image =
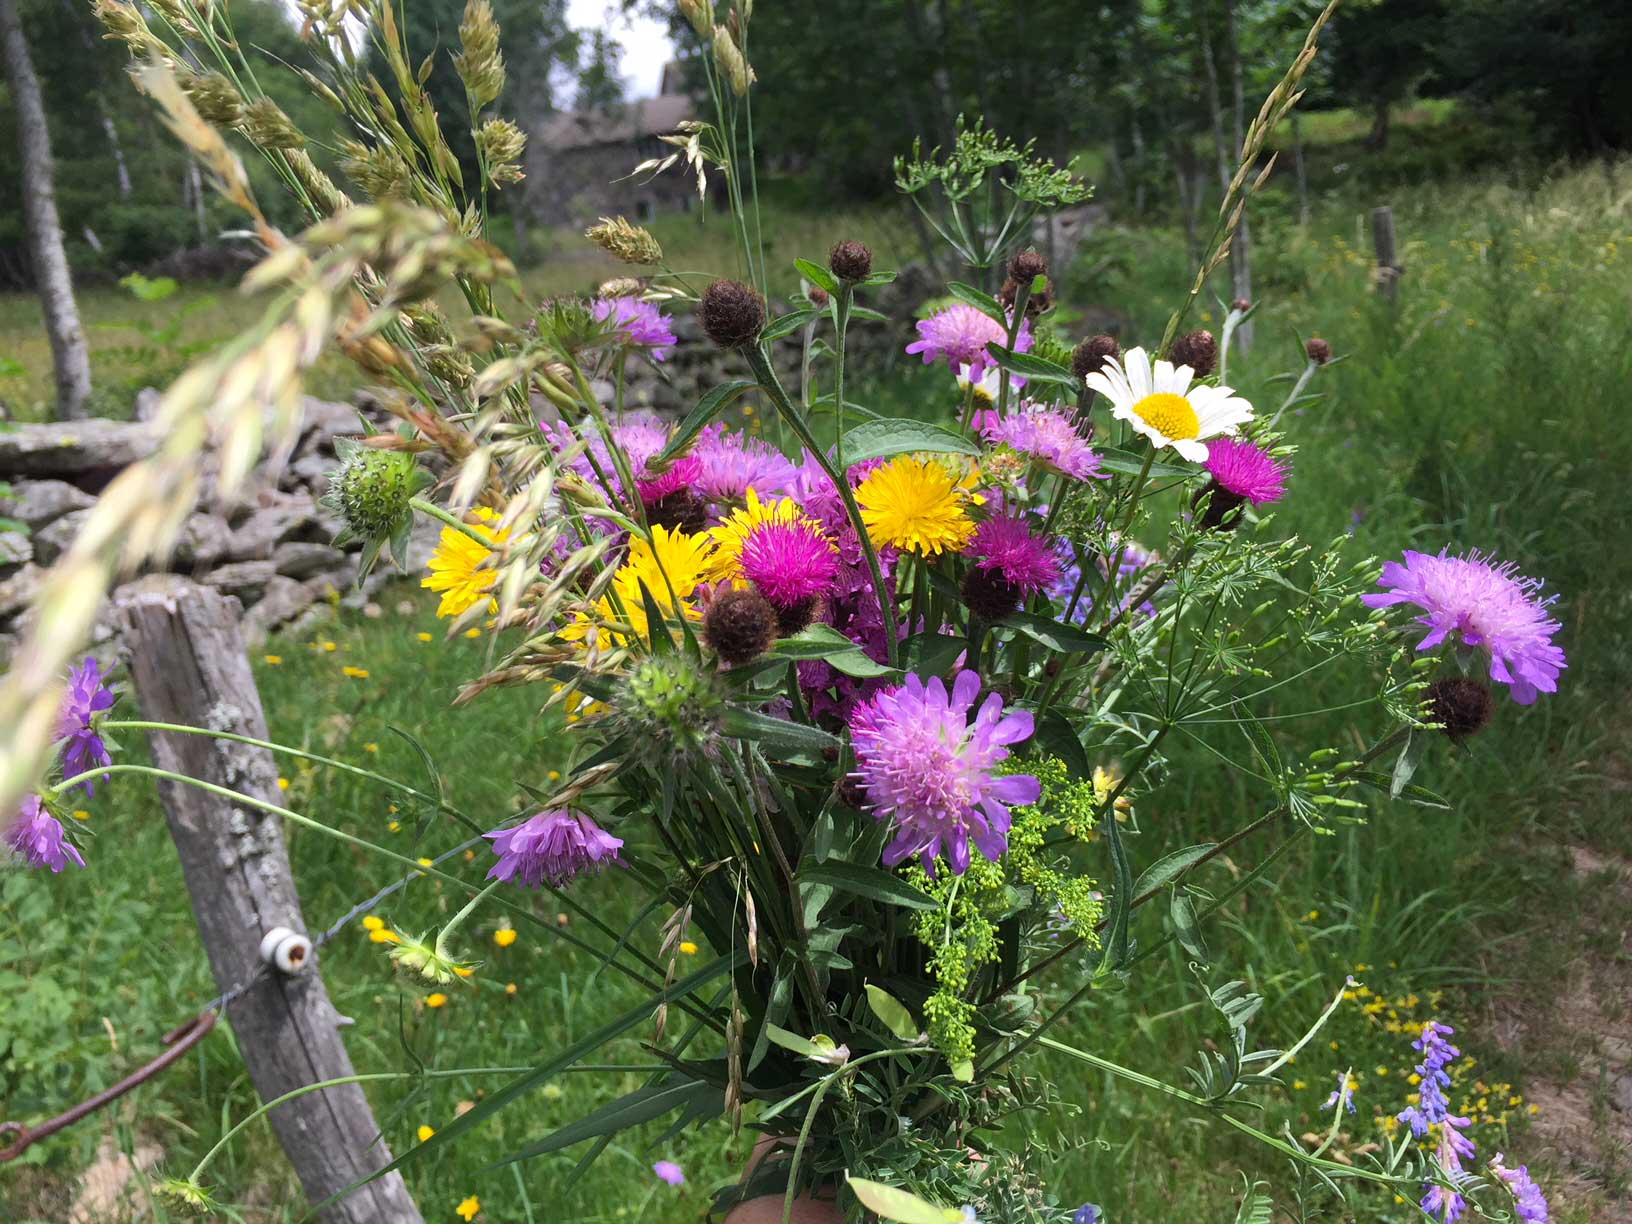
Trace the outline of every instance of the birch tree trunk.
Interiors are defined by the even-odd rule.
[[[53,360],[57,396],[56,411],[59,419],[85,417],[91,382],[88,349],[76,305],[54,197],[52,161],[46,115],[39,86],[14,0],[0,0],[0,51],[14,101],[21,172],[21,192],[26,235],[35,284],[42,303]]]

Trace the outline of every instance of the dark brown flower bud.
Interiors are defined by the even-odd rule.
[[[704,292],[697,308],[699,322],[705,333],[714,344],[725,349],[738,349],[754,344],[763,329],[765,322],[765,304],[760,295],[751,288],[738,282],[723,279],[714,281]]]
[[[961,594],[964,603],[976,617],[988,624],[1000,622],[1020,607],[1023,594],[1020,588],[1009,582],[997,567],[987,568],[973,566],[966,574],[961,585]]]
[[[715,596],[704,615],[703,626],[705,640],[721,659],[734,665],[749,662],[765,652],[777,637],[777,611],[765,597],[752,589],[732,588]]]
[[[831,250],[829,257],[829,268],[840,280],[853,284],[867,278],[872,270],[872,251],[864,244],[854,239],[838,242]]]
[[[1173,344],[1169,353],[1170,360],[1176,365],[1190,366],[1197,378],[1207,377],[1216,368],[1218,359],[1218,345],[1213,335],[1205,330],[1196,330],[1179,337]]]
[[[1322,338],[1315,337],[1308,340],[1305,346],[1308,359],[1318,365],[1324,365],[1332,359],[1332,350],[1330,344]]]
[[[1447,676],[1433,681],[1427,691],[1426,704],[1431,719],[1442,725],[1445,735],[1454,740],[1460,740],[1479,732],[1489,724],[1494,712],[1495,702],[1489,686],[1483,681],[1471,677]]]
[[[1231,304],[1231,310],[1240,313],[1244,313],[1251,309],[1251,302],[1245,298],[1238,297],[1234,299]]]
[[[1037,276],[1047,276],[1049,270],[1046,260],[1034,250],[1024,250],[1013,256],[1008,264],[1007,273],[1008,278],[1020,284],[1031,284]]]
[[[807,597],[787,606],[772,604],[776,608],[778,636],[790,636],[803,630],[811,624],[820,606],[820,600],[815,597]]]
[[[1052,308],[1056,302],[1052,289],[1046,286],[1041,291],[1030,291],[1026,299],[1025,314],[1028,318],[1034,319]],[[1024,283],[1011,277],[1006,280],[997,295],[999,302],[1008,310],[1012,310],[1019,296],[1020,287]]]
[[[647,502],[645,507],[647,520],[650,525],[662,526],[671,531],[680,531],[694,535],[699,534],[707,528],[708,504],[702,496],[690,489],[680,489],[666,494],[652,501]]]
[[[807,296],[811,304],[819,308],[825,308],[829,302],[829,293],[820,287],[814,285],[809,288]]]
[[[1104,368],[1107,358],[1119,357],[1120,349],[1116,338],[1106,334],[1099,334],[1087,338],[1080,342],[1073,351],[1071,359],[1071,370],[1079,381],[1084,380],[1089,374],[1098,372]]]
[[[1200,526],[1209,530],[1233,530],[1239,525],[1240,519],[1239,511],[1248,499],[1222,487],[1215,481],[1209,481],[1193,500],[1192,507],[1201,510]]]

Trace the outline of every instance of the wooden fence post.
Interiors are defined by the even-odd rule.
[[[216,983],[224,992],[251,979],[262,966],[259,950],[263,935],[279,926],[306,933],[278,818],[182,784],[163,782],[159,789]],[[238,626],[240,612],[236,602],[184,579],[154,577],[129,586],[119,599],[129,663],[144,718],[265,738],[268,732]],[[304,1085],[354,1074],[325,985],[315,965],[292,976],[271,972],[227,1006],[227,1014],[256,1090],[264,1102]],[[270,1122],[311,1203],[321,1202],[391,1161],[361,1087],[355,1083],[304,1095],[271,1111]],[[276,766],[269,751],[198,735],[151,732],[150,747],[157,766],[277,803]],[[322,1210],[322,1224],[420,1224],[421,1217],[400,1176],[395,1171]]]
[[[1394,220],[1391,207],[1386,205],[1372,209],[1372,228],[1376,262],[1376,282],[1378,291],[1392,303],[1396,298],[1398,281],[1405,269],[1398,264]]]

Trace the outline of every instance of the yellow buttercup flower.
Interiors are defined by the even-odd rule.
[[[456,1213],[468,1223],[481,1211],[481,1205],[478,1197],[472,1195],[463,1200],[455,1209]]]
[[[434,640],[433,635],[427,632],[419,632],[417,635],[417,640],[422,643],[429,643]]]
[[[959,486],[960,478],[936,461],[900,456],[872,472],[856,490],[855,496],[869,534],[876,544],[888,545],[927,555],[963,548],[976,526],[965,512],[966,494]]]
[[[263,660],[267,665],[272,666],[282,665],[283,660],[280,655],[272,654],[263,655]]]
[[[741,577],[741,556],[743,548],[753,530],[762,524],[776,522],[786,523],[811,522],[792,498],[782,498],[769,502],[762,501],[753,487],[746,490],[746,506],[734,511],[706,534],[715,549],[706,574],[709,581],[720,582]]]
[[[507,927],[494,931],[493,938],[496,945],[501,948],[506,948],[510,946],[516,941],[518,934],[516,930]]]
[[[697,943],[687,940],[679,943],[679,951],[685,955],[696,955],[699,949]]]
[[[384,929],[384,922],[376,916],[372,915],[367,915],[362,920],[362,924],[365,930],[374,931]]]
[[[361,679],[366,679],[371,675],[367,669],[350,666],[343,666],[342,673],[346,678]]]
[[[426,1006],[432,1009],[439,1009],[447,1003],[448,998],[444,993],[436,992],[429,995],[425,1000]]]
[[[459,616],[487,595],[491,610],[497,612],[497,604],[488,594],[497,578],[496,571],[485,565],[493,550],[451,526],[445,526],[441,532],[438,545],[428,564],[429,575],[422,580],[421,587],[442,593],[436,614],[441,618]],[[475,521],[469,525],[475,534],[496,544],[504,543],[509,532],[488,527],[498,519],[498,513],[480,506],[471,513]]]
[[[428,1125],[421,1124],[417,1130],[417,1137],[419,1142],[424,1143],[434,1136],[435,1130]]]

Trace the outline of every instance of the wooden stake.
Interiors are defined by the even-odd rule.
[[[1372,226],[1374,246],[1376,257],[1376,287],[1391,303],[1397,298],[1397,282],[1405,270],[1396,260],[1397,253],[1394,220],[1391,207],[1384,205],[1372,210]]]

